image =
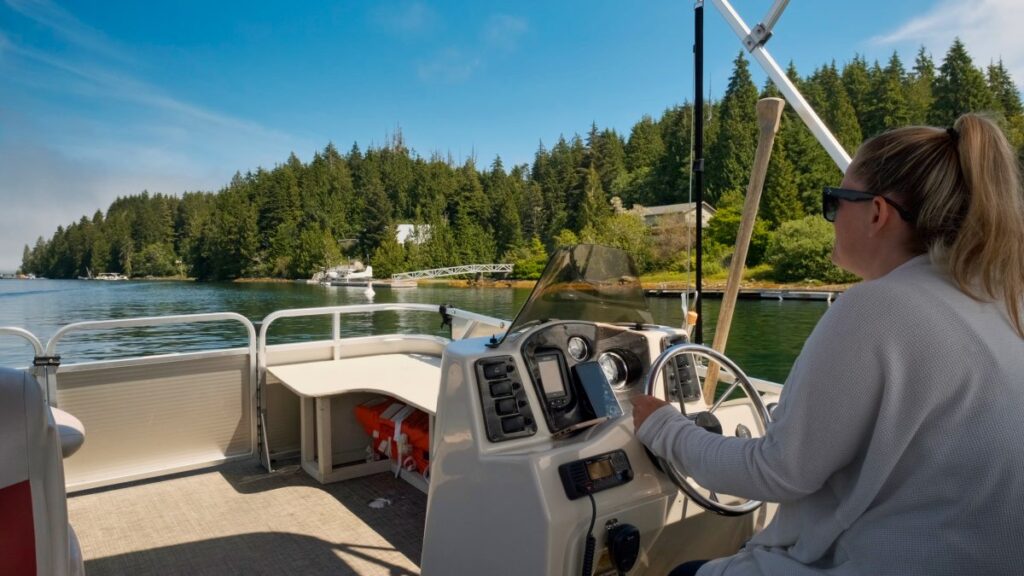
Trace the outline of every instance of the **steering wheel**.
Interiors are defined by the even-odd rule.
[[[654,391],[654,383],[671,359],[682,354],[703,357],[718,363],[729,371],[735,378],[734,382],[718,400],[708,410],[688,417],[683,401],[679,399],[680,410],[683,415],[694,420],[705,429],[713,428],[718,421],[713,414],[739,385],[751,402],[763,430],[767,430],[767,425],[771,420],[770,415],[761,397],[749,379],[735,363],[723,354],[711,348],[699,344],[681,343],[668,348],[655,359],[646,377],[644,384],[644,393],[651,396]],[[710,492],[710,497],[706,496],[698,490],[698,485],[690,478],[681,472],[668,460],[652,454],[660,468],[679,489],[700,506],[712,512],[728,516],[736,516],[752,512],[762,505],[762,501],[746,500],[736,504],[728,504],[720,502],[714,492]],[[721,433],[721,425],[712,431]]]

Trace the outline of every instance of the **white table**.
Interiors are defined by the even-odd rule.
[[[357,392],[372,392],[391,396],[428,413],[432,422],[436,411],[440,385],[441,361],[439,357],[420,354],[386,354],[370,356],[269,367],[267,371],[300,397],[301,445],[301,466],[322,484],[390,470],[391,460],[351,465],[334,470],[332,450],[331,397],[341,394]]]

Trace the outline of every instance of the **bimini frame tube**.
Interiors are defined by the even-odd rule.
[[[703,0],[696,0],[694,11],[695,36],[694,45],[694,134],[692,175],[693,179],[693,188],[696,192],[696,259],[695,282],[695,308],[697,319],[694,329],[693,342],[703,343],[702,284],[702,260],[703,210],[704,188],[703,179],[704,169],[703,146],[704,135],[703,88]]]
[[[771,35],[771,27],[776,23],[789,0],[777,0],[770,9],[764,23],[757,25],[753,33],[727,0],[710,0],[719,11],[753,57],[765,71],[790,105],[791,105],[832,159],[840,170],[845,173],[851,161],[850,157],[828,128],[809,105],[764,46]]]

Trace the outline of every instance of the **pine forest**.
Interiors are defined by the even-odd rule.
[[[643,273],[689,271],[688,234],[653,234],[635,208],[687,202],[690,192],[692,103],[665,109],[659,118],[643,116],[626,135],[593,124],[584,136],[561,137],[551,145],[539,144],[532,163],[506,167],[499,156],[483,166],[471,159],[459,164],[438,153],[425,157],[406,147],[400,130],[388,138],[386,145],[342,152],[330,143],[306,164],[293,154],[279,166],[236,175],[220,192],[142,193],[117,199],[106,209],[62,227],[24,250],[22,272],[55,279],[116,271],[131,276],[189,276],[203,281],[248,278],[308,278],[323,268],[356,259],[372,265],[378,279],[403,271],[475,263],[514,262],[516,278],[537,278],[552,248],[582,241],[622,247],[632,255]],[[998,119],[1017,150],[1024,150],[1024,115],[1019,92],[1001,60],[978,69],[964,45],[956,39],[938,66],[923,46],[912,63],[904,63],[896,52],[885,62],[870,62],[858,55],[840,67],[833,61],[802,77],[791,64],[788,74],[851,156],[862,139],[893,127],[911,124],[950,125],[961,112],[986,111]],[[747,264],[772,281],[851,281],[829,262],[832,228],[819,216],[821,187],[840,183],[841,173],[788,105],[771,159]],[[756,145],[755,104],[759,97],[779,95],[770,83],[759,90],[752,80],[747,59],[739,53],[723,98],[705,104],[706,201],[717,209],[704,235],[705,271],[713,275],[728,263]],[[397,224],[414,224],[416,233],[401,245],[396,238]]]

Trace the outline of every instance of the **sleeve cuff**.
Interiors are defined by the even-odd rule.
[[[649,447],[654,443],[659,432],[661,432],[666,422],[671,421],[674,417],[685,418],[674,405],[669,404],[661,407],[650,415],[644,422],[636,432],[636,436],[643,443]]]

